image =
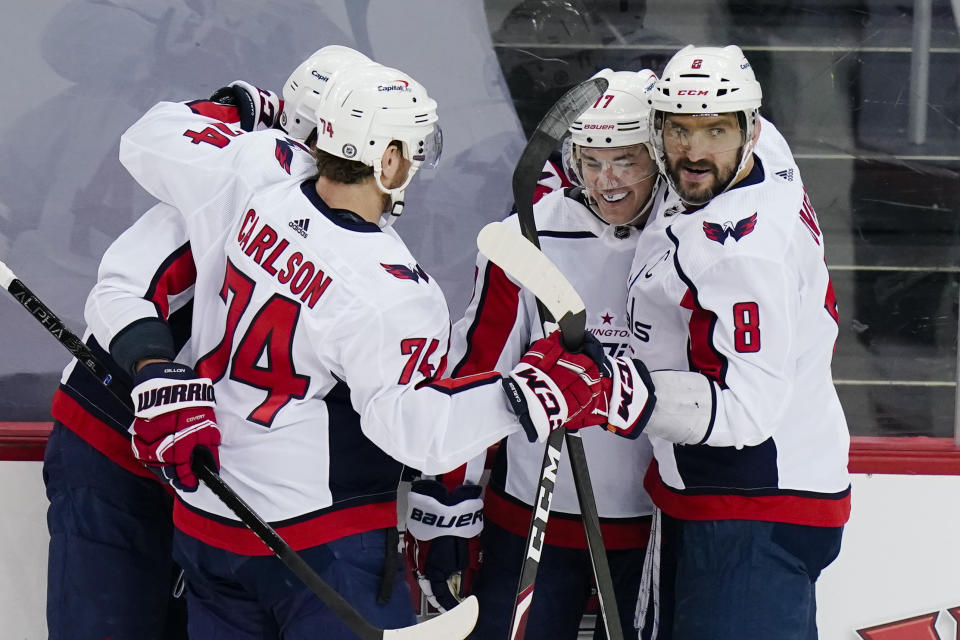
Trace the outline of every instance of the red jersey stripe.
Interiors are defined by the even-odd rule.
[[[276,531],[293,549],[298,551],[351,535],[384,528],[395,527],[397,523],[397,501],[391,501],[341,509],[289,525],[275,527]],[[179,499],[174,505],[174,524],[181,531],[209,545],[241,555],[264,556],[273,554],[263,542],[241,523],[227,524],[215,521],[188,509]]]

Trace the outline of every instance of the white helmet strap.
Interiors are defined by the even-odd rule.
[[[382,158],[376,158],[373,163],[373,167],[375,183],[380,191],[384,194],[390,196],[390,204],[389,208],[381,218],[381,227],[385,228],[391,226],[396,219],[401,216],[404,206],[404,196],[405,190],[410,183],[419,168],[419,162],[411,162],[406,178],[400,186],[393,188],[387,188],[382,181]]]

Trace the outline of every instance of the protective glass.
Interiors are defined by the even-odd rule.
[[[435,124],[431,132],[418,141],[414,142],[410,141],[410,159],[420,167],[435,168],[438,166],[442,151],[443,141],[442,131],[439,124]]]
[[[735,150],[743,146],[745,142],[745,134],[736,123],[709,123],[704,126],[688,127],[678,124],[667,119],[663,124],[663,141],[667,152],[687,152],[694,150],[703,153],[712,154]]]
[[[574,166],[580,182],[584,187],[594,193],[625,188],[649,179],[657,174],[657,166],[643,143],[622,147],[608,148],[580,147],[576,149]]]

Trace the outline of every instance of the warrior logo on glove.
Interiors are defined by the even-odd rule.
[[[215,401],[212,380],[199,376],[189,367],[176,363],[153,363],[145,366],[136,374],[132,396],[137,406],[135,420],[132,426],[132,444],[134,455],[162,480],[183,491],[195,491],[198,487],[198,480],[192,469],[194,455],[199,451],[214,470],[219,470],[218,449],[221,437],[214,410]]]
[[[188,384],[179,384],[148,389],[138,393],[137,411],[140,413],[152,408],[158,408],[182,402],[215,402],[213,385],[201,381]]]

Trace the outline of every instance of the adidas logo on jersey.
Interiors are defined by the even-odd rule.
[[[307,232],[309,227],[310,219],[301,219],[299,220],[290,221],[288,225],[304,238],[306,238],[308,234]]]
[[[794,172],[792,168],[787,169],[775,172],[775,174],[782,179],[792,182],[794,178]]]

